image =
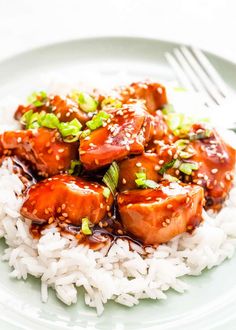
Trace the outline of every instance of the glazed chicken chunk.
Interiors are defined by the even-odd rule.
[[[144,150],[144,146],[150,139],[153,133],[152,117],[148,114],[142,104],[138,103],[133,103],[135,104],[125,105],[119,109],[112,109],[107,113],[111,116],[106,123],[101,127],[91,132],[91,134],[80,141],[80,146],[79,150],[81,162],[87,170],[93,170],[108,165],[114,161],[118,161],[123,159],[129,155],[136,154],[141,154]]]
[[[122,222],[126,230],[146,244],[157,244],[164,243],[170,240],[174,237],[184,232],[193,230],[202,220],[202,209],[204,202],[204,192],[202,188],[196,185],[187,185],[175,182],[171,183],[167,182],[163,182],[157,189],[151,189],[124,191],[118,195],[118,207]]]
[[[52,113],[56,115],[60,121],[65,122],[70,121],[74,119],[78,119],[80,123],[84,126],[87,121],[91,118],[91,114],[85,112],[81,110],[77,102],[68,96],[69,97],[62,97],[58,95],[53,95],[51,96],[46,98],[46,99],[41,106],[36,105],[32,104],[26,106],[20,105],[17,109],[15,113],[15,119],[20,120],[24,113],[30,110],[33,110],[33,112],[38,112],[38,113],[43,111],[47,113]],[[38,97],[38,101],[40,101],[40,94]]]
[[[168,103],[167,101],[167,97],[165,87],[158,83],[147,81],[143,81],[145,82],[137,82],[133,83],[127,87],[123,88],[121,91],[121,96],[124,103],[126,103],[131,99],[139,99],[144,101],[146,106],[149,113],[154,114],[156,110],[161,109],[164,105]]]
[[[0,137],[1,144],[4,150],[13,155],[16,155],[19,159],[24,160],[31,165],[36,170],[38,175],[46,177],[57,174],[70,168],[71,160],[78,158],[78,143],[65,143],[62,139],[60,134],[56,129],[39,128],[33,130],[5,131]]]
[[[27,197],[21,209],[21,214],[25,217],[30,219],[36,223],[42,224],[47,223],[51,223],[55,221],[64,222],[78,226],[81,225],[82,218],[88,218],[92,224],[96,224],[106,216],[112,206],[113,198],[111,194],[108,198],[104,197],[103,192],[105,187],[95,182],[91,182],[84,179],[64,174],[62,174],[44,180],[34,185],[29,189]]]

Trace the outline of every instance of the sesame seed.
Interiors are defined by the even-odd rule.
[[[170,209],[174,207],[170,204],[168,204],[167,207],[167,209]]]
[[[68,215],[65,211],[63,214],[62,212],[62,216],[66,217],[64,218],[68,217]]]
[[[125,183],[127,182],[125,178],[123,178],[122,181],[123,184],[127,184]]]
[[[171,149],[169,149],[167,153],[168,153],[168,155],[172,157],[173,154]]]
[[[226,187],[224,186],[226,185],[222,182],[220,182],[221,189],[222,188]]]
[[[155,171],[159,171],[160,170],[160,166],[156,165],[154,167]]]
[[[218,171],[218,169],[216,168],[212,169],[211,172],[212,174],[216,174]]]
[[[170,219],[166,219],[165,222],[168,224],[170,224],[171,220]]]
[[[130,151],[130,147],[131,146],[127,145],[124,147],[129,151]]]
[[[136,165],[136,167],[141,167],[142,165],[142,163],[141,162],[137,162]]]
[[[60,156],[58,155],[57,154],[55,158],[57,159],[55,160],[60,160]]]
[[[164,160],[159,160],[158,164],[159,162],[159,166],[160,165],[164,164]]]
[[[85,151],[80,151],[80,155],[85,154],[87,152]]]
[[[198,185],[202,185],[203,181],[202,180],[198,180],[197,183]]]
[[[51,216],[48,221],[49,224],[51,224],[54,220],[53,216],[52,218]]]
[[[150,197],[146,197],[146,200],[151,200],[153,198],[149,196]]]
[[[100,208],[103,209],[104,207],[103,203],[100,203]]]
[[[18,136],[17,141],[19,144],[22,140],[22,138],[20,137],[19,138]]]
[[[167,223],[164,221],[163,220],[162,225],[163,227],[167,227]]]
[[[231,181],[231,176],[228,172],[226,175],[227,176],[225,176],[227,181]]]
[[[123,231],[120,229],[118,229],[117,232],[118,234],[123,235]]]
[[[189,195],[186,199],[186,204],[188,204],[190,200],[190,199]]]
[[[95,164],[98,165],[99,165],[99,162],[96,158],[95,160]]]
[[[38,212],[37,209],[34,209],[32,213],[34,215]]]
[[[66,207],[66,205],[64,204],[61,205],[62,210],[64,210]]]
[[[64,152],[64,148],[62,148],[58,150],[59,153],[63,153]]]
[[[61,208],[59,206],[57,209],[57,213],[60,213],[61,212]]]

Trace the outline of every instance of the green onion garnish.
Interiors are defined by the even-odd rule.
[[[85,138],[91,134],[91,130],[89,129],[85,129],[87,130],[83,130],[80,135],[80,138]]]
[[[103,108],[108,106],[114,108],[120,108],[122,107],[122,103],[119,99],[115,99],[111,97],[108,97],[104,99],[101,103],[101,107]]]
[[[78,98],[78,102],[81,109],[85,112],[95,112],[97,110],[98,102],[88,94],[86,93],[84,93],[80,92]]]
[[[98,102],[91,96],[87,93],[83,92],[81,92],[74,90],[70,95],[70,97],[79,104],[81,110],[82,110],[85,112],[94,112],[96,111],[98,106]]]
[[[180,182],[180,180],[176,177],[173,176],[166,173],[164,173],[163,178],[163,179],[168,181],[171,182]]]
[[[82,165],[80,161],[78,160],[72,160],[71,163],[70,170],[69,168],[68,172],[71,176],[73,174],[79,175],[80,174]]]
[[[180,139],[178,140],[174,143],[177,149],[182,150],[184,150],[187,146],[189,144],[189,140],[185,139]]]
[[[109,188],[108,187],[104,187],[103,191],[103,195],[107,200],[109,197],[111,192]]]
[[[27,103],[30,104],[34,105],[36,107],[40,107],[44,105],[48,98],[47,95],[47,93],[43,91],[39,91],[41,92],[35,92],[30,95],[27,99]]]
[[[102,126],[103,126],[104,121],[105,121],[109,119],[111,115],[105,112],[106,111],[101,111],[97,113],[97,114],[93,116],[92,120],[91,120],[86,123],[87,127],[91,130],[94,130]]]
[[[64,141],[69,143],[77,141],[79,139],[81,132],[82,125],[81,124],[76,118],[69,122],[60,122],[56,115],[43,111],[39,113],[37,112],[34,113],[33,110],[29,110],[22,116],[20,122],[27,127],[25,128],[28,129],[32,129],[42,127],[46,127],[52,129],[53,129],[57,128],[61,134],[63,138]]]
[[[92,235],[92,232],[90,228],[89,227],[89,220],[86,216],[86,218],[82,218],[82,223],[81,230],[84,235]]]
[[[158,187],[159,186],[155,181],[147,179],[146,177],[146,173],[144,172],[140,172],[135,174],[137,178],[135,181],[135,182],[138,187],[139,188],[143,189],[147,188],[151,188],[154,189]]]
[[[80,133],[82,126],[80,122],[79,122],[76,118],[69,122],[61,122],[58,127],[59,130],[64,139],[65,142],[74,142],[78,140],[80,135]]]
[[[189,136],[190,141],[205,139],[210,137],[211,135],[211,130],[207,129],[203,130],[202,132],[196,133],[190,133]]]
[[[175,112],[174,108],[172,104],[166,104],[164,108],[163,107],[162,112],[164,115],[168,115],[170,113],[175,113]]]
[[[174,158],[173,160],[172,160],[169,162],[164,164],[159,171],[159,174],[163,175],[167,170],[173,167],[176,161]]]
[[[39,126],[41,126],[53,129],[58,127],[60,123],[58,117],[52,113],[47,113],[41,112],[39,115],[38,120]]]
[[[199,167],[197,163],[189,162],[190,163],[185,162],[187,163],[183,163],[179,166],[179,170],[183,173],[187,175],[191,175],[193,170],[198,170]]]
[[[116,162],[113,162],[110,166],[106,173],[105,174],[102,180],[107,186],[109,188],[113,195],[115,195],[116,189],[118,184],[119,176],[119,167]]]

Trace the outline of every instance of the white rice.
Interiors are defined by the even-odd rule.
[[[133,243],[131,251],[127,241],[119,239],[112,246],[109,251],[106,247],[99,251],[94,251],[82,245],[78,246],[75,237],[62,237],[55,228],[45,230],[39,240],[33,238],[29,232],[29,222],[20,216],[19,211],[22,204],[22,193],[23,185],[17,175],[13,174],[11,160],[6,160],[0,169],[0,237],[4,237],[7,245],[1,260],[7,261],[12,268],[10,276],[19,279],[26,279],[29,274],[39,278],[41,282],[41,291],[42,301],[46,302],[48,298],[48,288],[52,287],[56,291],[57,297],[67,305],[77,303],[77,288],[84,287],[84,299],[86,304],[97,309],[98,316],[104,311],[104,304],[111,300],[130,307],[138,304],[140,299],[148,298],[155,299],[166,299],[165,291],[171,288],[181,293],[188,289],[187,284],[180,278],[185,275],[200,275],[205,268],[209,269],[220,264],[226,259],[233,256],[236,246],[236,185],[232,190],[224,208],[216,215],[211,215],[204,212],[204,223],[190,235],[186,233],[175,238],[168,243],[161,245],[156,249],[149,247],[144,250]],[[4,126],[0,130],[7,129],[4,122]]]

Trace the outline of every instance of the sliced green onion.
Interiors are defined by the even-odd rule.
[[[115,99],[111,97],[108,97],[104,99],[101,103],[101,107],[103,108],[107,106],[115,108],[120,108],[122,107],[122,103],[119,99]]]
[[[85,138],[91,134],[91,130],[89,129],[85,129],[87,130],[83,130],[80,135],[80,138]]]
[[[102,126],[103,126],[104,121],[105,121],[109,119],[111,115],[105,112],[106,111],[101,111],[97,113],[97,114],[93,116],[92,120],[91,120],[86,123],[87,127],[91,130],[94,130]]]
[[[175,113],[175,112],[174,108],[172,104],[166,104],[164,108],[163,107],[162,112],[164,115],[168,115],[170,113]]]
[[[176,161],[174,158],[173,160],[172,160],[169,162],[164,164],[159,171],[159,174],[163,175],[167,170],[173,167]]]
[[[119,167],[116,162],[113,162],[105,174],[102,180],[110,190],[111,191],[114,196],[115,194],[118,183],[119,177]]]
[[[78,98],[78,102],[81,109],[85,112],[94,112],[96,111],[98,106],[98,102],[92,97],[87,93],[84,93],[80,92]]]
[[[82,223],[81,230],[84,235],[92,235],[92,232],[90,228],[89,227],[89,220],[86,216],[86,218],[82,218]]]
[[[178,153],[180,158],[185,159],[191,158],[195,153],[194,152],[192,153],[185,151],[179,151],[179,153]]]
[[[110,196],[111,192],[109,188],[108,187],[104,187],[103,191],[103,195],[107,200]]]
[[[29,121],[27,125],[26,126],[27,129],[35,129],[40,127],[39,123],[38,122],[39,114],[37,113],[33,113],[29,119]]]
[[[69,122],[61,122],[58,127],[59,130],[64,139],[64,141],[69,143],[74,142],[78,140],[80,136],[80,132],[82,127],[82,125],[76,118]]]
[[[166,173],[164,173],[163,178],[163,179],[168,181],[171,182],[179,182],[180,180],[176,177],[173,176]]]
[[[38,120],[39,125],[45,127],[53,129],[58,127],[60,123],[60,122],[57,116],[51,113],[40,113]]]
[[[189,144],[189,140],[185,139],[180,139],[178,140],[174,143],[177,149],[182,150],[184,150],[187,146]]]
[[[187,163],[182,163],[179,168],[179,170],[183,173],[187,175],[191,175],[193,170],[198,170],[199,167],[197,163],[192,163],[188,162],[190,163],[185,162]]]
[[[30,121],[30,119],[33,113],[33,110],[28,110],[30,111],[25,112],[21,118],[20,121],[21,124],[26,126],[27,127]]]
[[[35,92],[30,95],[27,99],[27,103],[30,104],[34,105],[36,107],[40,107],[44,105],[48,98],[47,95],[47,93],[43,91],[39,91],[41,92]]]
[[[210,137],[212,132],[211,130],[207,129],[203,130],[202,132],[198,133],[190,133],[189,136],[190,141],[205,139]]]
[[[73,174],[79,175],[80,174],[82,165],[80,161],[78,160],[72,160],[71,163],[70,170],[69,168],[68,172],[71,176]]]
[[[80,92],[75,90],[70,94],[70,97],[79,104],[81,110],[82,110],[85,112],[94,112],[96,111],[98,106],[98,102],[90,95],[89,94],[84,92]]]
[[[139,189],[140,188],[144,189],[146,188],[150,188],[154,189],[158,187],[159,186],[155,181],[147,179],[146,177],[146,173],[144,172],[139,172],[135,174],[137,178],[135,181],[135,182]]]

